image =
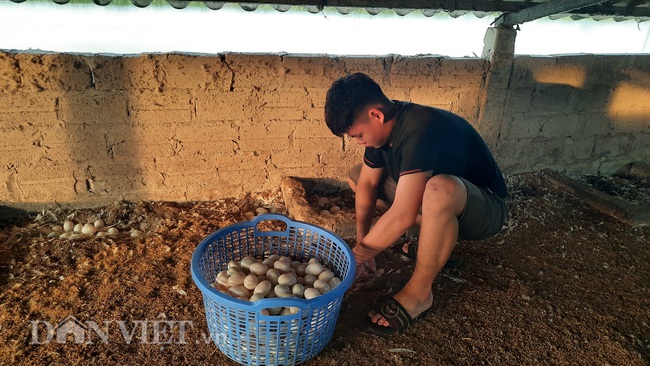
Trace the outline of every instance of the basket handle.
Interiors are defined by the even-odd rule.
[[[256,232],[259,232],[258,227],[259,223],[263,221],[280,221],[284,222],[287,226],[286,230],[282,232],[289,232],[289,227],[295,225],[294,221],[290,219],[285,215],[272,213],[268,213],[266,214],[262,214],[257,216],[250,220],[251,224]],[[260,233],[260,235],[273,235],[274,231],[265,231]]]

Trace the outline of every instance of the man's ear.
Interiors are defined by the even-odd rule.
[[[369,109],[368,114],[372,121],[379,121],[380,123],[384,123],[385,121],[384,119],[385,115],[379,108],[373,107]]]

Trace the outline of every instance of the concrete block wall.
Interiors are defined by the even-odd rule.
[[[360,160],[362,151],[354,142],[331,135],[322,118],[326,91],[334,80],[349,72],[364,71],[381,83],[391,98],[421,102],[453,110],[471,120],[476,119],[481,84],[488,66],[486,61],[478,59],[453,60],[436,57],[403,58],[394,56],[345,58],[286,55],[255,55],[229,54],[214,56],[196,56],[172,54],[125,57],[46,54],[0,53],[0,182],[0,203],[70,203],[81,205],[105,204],[118,200],[206,200],[249,192],[277,188],[281,178],[288,175],[345,179],[348,167]]]
[[[646,55],[572,55],[559,57],[516,57],[513,62],[506,98],[508,105],[505,109],[496,153],[502,166],[509,172],[533,171],[545,168],[576,174],[610,174],[632,161],[648,161],[650,157],[648,142],[650,138],[650,57]]]

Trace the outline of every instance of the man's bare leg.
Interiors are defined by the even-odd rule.
[[[378,198],[377,201],[377,205],[376,207],[384,210],[388,210],[390,208],[391,204],[388,202],[384,200]],[[348,177],[348,182],[353,192],[356,192],[356,184],[349,178]]]
[[[417,257],[414,272],[411,278],[402,290],[393,297],[406,309],[410,316],[414,318],[431,306],[433,299],[431,288],[436,277],[447,261],[456,243],[458,234],[458,218],[464,209],[467,198],[467,193],[464,184],[456,177],[445,175],[438,175],[433,177],[428,181],[423,198],[422,215]],[[388,322],[383,319],[380,314],[370,310],[369,315],[375,323],[388,327]]]

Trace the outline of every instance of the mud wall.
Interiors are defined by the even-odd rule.
[[[547,168],[573,174],[612,174],[630,161],[650,162],[650,55],[603,56],[578,55],[558,57],[518,57],[514,59],[505,99],[507,104],[502,117],[497,151],[502,165],[510,172],[531,171]]]
[[[133,57],[0,53],[0,203],[73,203],[79,205],[101,204],[118,200],[205,200],[268,189],[277,189],[280,178],[287,175],[344,179],[347,168],[360,159],[361,151],[353,142],[332,136],[322,120],[325,92],[333,80],[349,72],[364,71],[380,83],[389,97],[447,108],[468,119],[484,135],[506,173],[553,167],[564,171],[608,172],[632,160],[648,160],[650,135],[649,99],[650,81],[650,57],[637,56],[533,58],[516,58],[506,76],[489,78],[490,63],[483,59],[455,59],[436,57],[396,57],[340,58],[320,56],[227,54],[216,56],[195,56],[170,54]],[[504,85],[500,113],[484,113],[494,98],[487,93],[486,80]]]

